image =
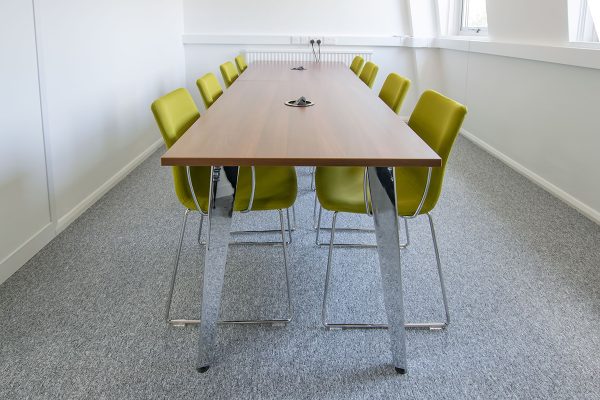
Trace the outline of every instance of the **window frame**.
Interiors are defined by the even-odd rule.
[[[471,27],[467,26],[468,0],[456,0],[456,7],[455,11],[457,16],[457,31],[459,35],[470,36],[488,36],[488,27]]]

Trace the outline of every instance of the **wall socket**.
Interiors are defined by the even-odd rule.
[[[335,37],[313,36],[290,36],[290,44],[305,45],[310,45],[310,40],[314,40],[316,46],[317,40],[321,40],[321,45],[335,45],[336,43]]]

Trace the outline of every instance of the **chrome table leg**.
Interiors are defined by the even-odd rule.
[[[398,373],[403,374],[407,372],[406,355],[405,330],[401,268],[398,222],[397,214],[395,205],[389,197],[379,178],[376,167],[368,167],[368,172],[378,253],[383,288],[384,300],[388,320],[394,368]]]
[[[206,250],[203,280],[201,313],[199,333],[197,370],[202,373],[208,370],[212,361],[216,336],[216,330],[219,313],[228,249],[231,237],[231,231],[233,200],[233,195],[214,199],[211,195],[208,208],[209,212],[208,221],[208,237]],[[226,179],[224,173],[220,173],[213,168],[211,187],[221,179]]]

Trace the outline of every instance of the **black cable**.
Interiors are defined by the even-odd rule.
[[[314,48],[314,43],[315,43],[314,39],[311,39],[310,42],[312,49],[313,55],[316,62],[318,62],[317,57],[317,55]]]
[[[320,64],[321,60],[321,40],[319,39],[317,40],[318,50],[318,61]]]

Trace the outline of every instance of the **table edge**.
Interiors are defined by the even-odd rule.
[[[320,159],[295,157],[285,158],[265,158],[243,159],[243,160],[231,158],[204,158],[182,157],[173,158],[163,156],[161,159],[161,166],[204,166],[219,165],[252,166],[352,166],[375,167],[442,167],[442,158],[412,159],[393,159],[383,158],[374,160],[354,159]]]

